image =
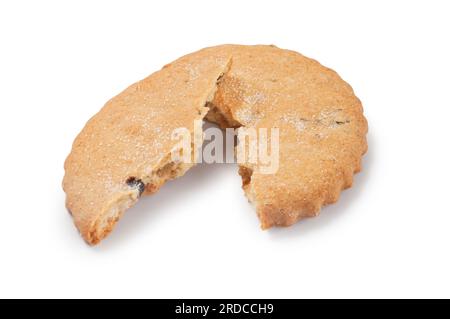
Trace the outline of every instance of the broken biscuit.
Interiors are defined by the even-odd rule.
[[[279,158],[278,169],[270,175],[261,171],[259,162],[244,161],[238,164],[246,197],[254,204],[263,229],[275,226],[288,226],[303,218],[317,215],[323,206],[337,201],[342,190],[352,185],[353,174],[361,170],[361,157],[367,150],[366,134],[368,129],[361,103],[349,85],[334,71],[296,52],[263,45],[252,46],[224,45],[201,50],[181,58],[141,81],[131,86],[108,102],[99,113],[90,120],[74,142],[72,151],[66,161],[63,187],[67,195],[66,206],[72,213],[75,224],[88,244],[96,244],[109,234],[125,210],[132,206],[142,194],[154,194],[166,181],[183,175],[195,163],[175,160],[170,156],[177,144],[170,137],[177,128],[187,128],[194,139],[202,137],[195,136],[194,123],[204,118],[224,128],[238,128],[240,132],[249,129],[279,129]]]

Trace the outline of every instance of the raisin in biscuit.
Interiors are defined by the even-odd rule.
[[[338,201],[340,191],[352,185],[353,175],[361,169],[361,157],[367,151],[366,134],[368,129],[360,100],[355,96],[351,87],[332,70],[296,52],[280,49],[274,46],[253,46],[225,45],[213,48],[217,53],[230,54],[233,58],[233,64],[220,83],[215,97],[211,103],[207,119],[217,123],[223,127],[262,128],[279,128],[280,135],[279,152],[279,170],[274,174],[261,174],[253,163],[241,163],[240,170],[243,180],[243,187],[248,198],[254,205],[263,229],[275,226],[288,226],[303,218],[317,215],[322,206]]]
[[[171,152],[175,142],[170,139],[173,130],[180,127],[188,128],[193,135],[194,121],[203,118],[209,109],[204,105],[213,98],[217,81],[230,65],[230,57],[222,54],[212,54],[207,50],[203,50],[181,58],[143,80],[132,85],[108,102],[86,125],[74,142],[72,150],[65,163],[65,174],[63,186],[67,196],[66,205],[73,217],[75,224],[83,237],[89,244],[96,244],[110,232],[124,211],[133,205],[143,193],[154,193],[167,180],[183,175],[193,164],[172,161]]]

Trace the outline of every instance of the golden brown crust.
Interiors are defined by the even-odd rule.
[[[208,110],[204,105],[216,88],[216,80],[224,73],[230,62],[230,57],[221,54],[211,55],[207,49],[183,57],[143,80],[132,85],[108,102],[86,125],[74,142],[72,150],[65,163],[65,173],[63,187],[67,195],[66,206],[72,214],[75,224],[86,241],[90,244],[96,244],[110,232],[123,212],[135,203],[145,187],[147,193],[155,192],[168,179],[183,175],[192,164],[171,164],[169,155],[176,141],[171,141],[171,134],[175,128],[186,127],[193,133],[194,120],[203,118]]]

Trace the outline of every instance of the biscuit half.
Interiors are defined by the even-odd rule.
[[[274,174],[263,174],[259,168],[261,163],[240,162],[240,173],[242,177],[244,190],[249,200],[254,204],[263,229],[275,226],[289,226],[303,218],[316,216],[323,206],[337,201],[342,190],[352,185],[353,175],[361,170],[361,157],[367,150],[366,134],[368,127],[360,100],[355,95],[351,87],[334,71],[296,52],[265,45],[248,46],[238,45],[223,45],[212,49],[223,54],[233,55],[233,64],[220,83],[214,99],[210,104],[213,111],[207,115],[207,119],[216,122],[222,127],[259,128],[279,128],[279,170]]]
[[[63,188],[67,195],[66,205],[73,217],[76,226],[87,243],[96,244],[111,232],[124,211],[134,205],[143,193],[151,194],[155,192],[168,180],[181,176],[194,164],[172,161],[171,153],[177,142],[171,138],[174,130],[181,127],[189,129],[193,139],[203,137],[193,136],[195,120],[202,120],[208,111],[206,104],[213,99],[217,86],[217,82],[230,66],[231,58],[225,54],[210,54],[209,50],[203,50],[180,58],[147,78],[132,85],[108,102],[97,115],[91,118],[73,143],[72,150],[65,163],[65,176],[63,182]]]

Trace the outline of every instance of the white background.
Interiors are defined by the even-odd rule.
[[[1,141],[0,274],[0,297],[206,297],[288,297],[450,297],[450,237],[449,180],[450,93],[449,1],[312,1],[307,4],[299,1],[229,1],[189,1],[2,1],[0,5],[0,137]],[[353,87],[363,103],[369,123],[369,153],[364,157],[363,172],[356,176],[353,188],[344,192],[338,203],[324,209],[319,217],[301,222],[290,228],[261,231],[255,213],[244,196],[235,165],[198,166],[181,179],[169,183],[156,195],[144,199],[126,214],[110,237],[95,248],[87,246],[78,234],[64,206],[65,197],[61,187],[64,161],[70,150],[72,141],[88,119],[110,98],[132,83],[146,76],[179,56],[204,47],[222,43],[271,44],[301,52],[338,71]]]

